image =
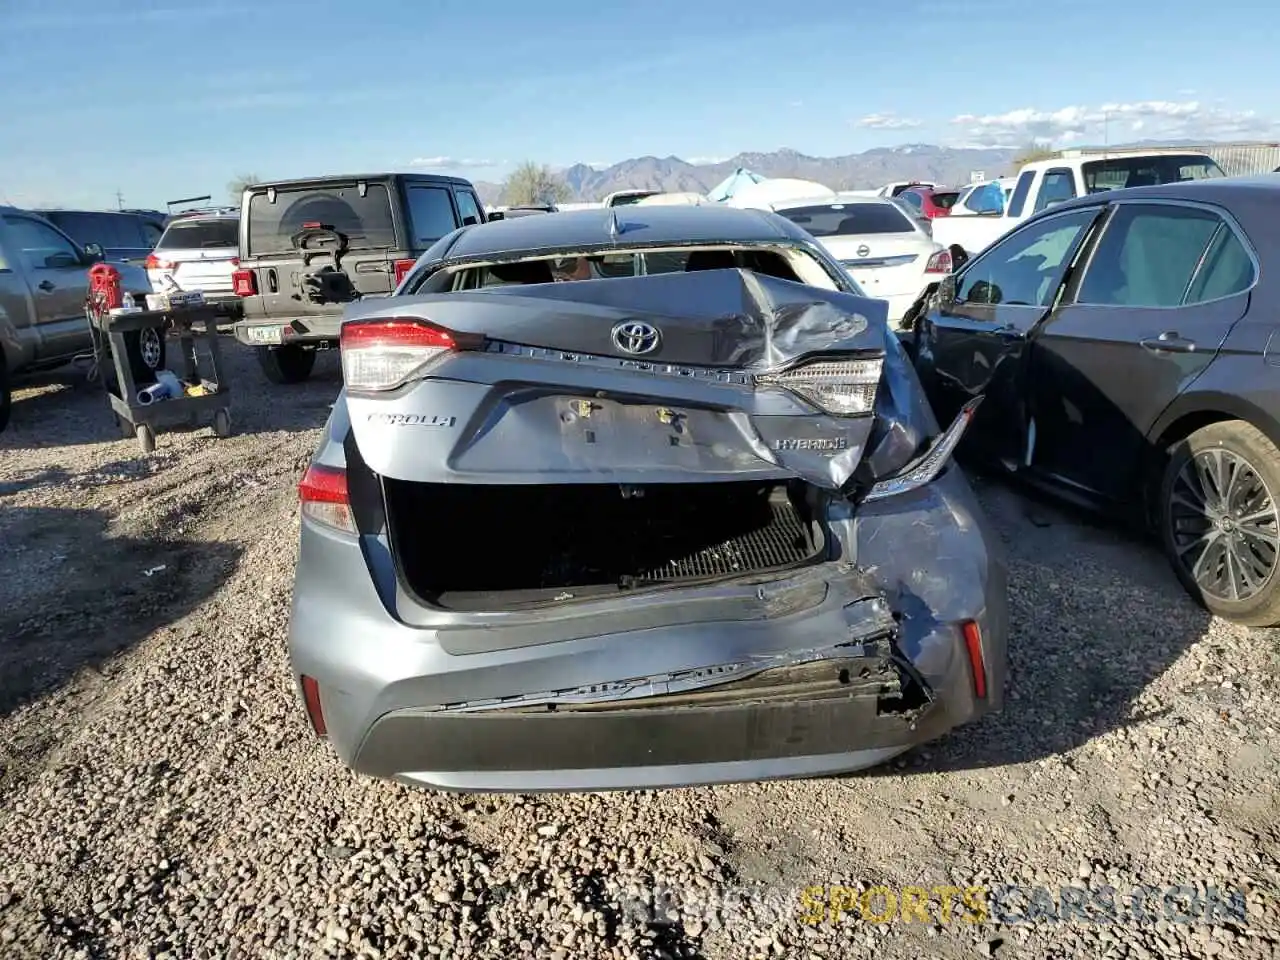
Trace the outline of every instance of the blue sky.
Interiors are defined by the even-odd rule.
[[[528,158],[560,166],[580,161],[600,165],[647,153],[695,160],[789,147],[814,155],[836,155],[905,143],[998,144],[1100,142],[1105,127],[1111,140],[1177,136],[1280,140],[1280,82],[1273,66],[1275,33],[1255,26],[1273,19],[1264,0],[1167,0],[1157,5],[1081,0],[1064,5],[1007,0],[869,0],[795,3],[674,0],[518,3],[513,0],[258,0],[0,0],[0,203],[114,206],[117,189],[128,206],[162,206],[167,199],[211,193],[220,201],[237,172],[268,178],[389,169],[450,170],[477,180],[500,180],[512,164]]]

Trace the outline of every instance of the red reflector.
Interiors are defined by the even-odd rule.
[[[973,677],[974,695],[981,700],[986,698],[986,684],[985,665],[983,657],[981,631],[976,621],[965,621],[962,626],[962,630]]]
[[[327,735],[327,729],[323,714],[318,683],[315,679],[306,675],[301,675],[301,686],[306,710],[313,729],[317,735],[323,737]]]
[[[238,269],[233,272],[232,278],[233,282],[233,292],[240,297],[247,297],[256,295],[256,276],[252,270],[244,269]]]
[[[302,224],[302,229],[321,229],[324,225],[318,221],[309,221]]]
[[[429,347],[443,349],[455,349],[458,343],[450,332],[417,319],[392,318],[344,323],[341,329],[341,345],[343,349],[387,346],[408,347]]]
[[[411,271],[416,262],[415,260],[398,260],[394,262],[394,280],[397,287],[406,275]]]

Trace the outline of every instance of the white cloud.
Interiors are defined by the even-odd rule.
[[[695,166],[710,165],[716,165],[724,162],[731,158],[724,156],[694,156],[685,158],[686,162]]]
[[[1113,138],[1127,128],[1131,132],[1141,131],[1146,139],[1208,139],[1241,138],[1272,134],[1276,131],[1276,124],[1252,111],[1236,111],[1209,106],[1195,100],[1182,101],[1145,101],[1126,103],[1108,103],[1096,106],[1070,106],[1048,111],[1024,107],[1001,114],[963,114],[952,119],[951,124],[961,129],[965,139],[991,145],[1017,147],[1033,142],[1042,145],[1060,145]]]
[[[457,158],[446,156],[436,156],[432,157],[418,157],[410,161],[410,166],[415,166],[449,170],[485,168],[500,166],[505,162],[489,159]]]
[[[869,129],[890,130],[912,129],[921,126],[921,122],[914,119],[900,117],[892,113],[871,113],[855,121],[855,125]]]

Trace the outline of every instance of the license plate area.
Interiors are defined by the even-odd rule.
[[[275,325],[268,326],[251,326],[246,328],[246,339],[255,344],[279,344],[283,343],[282,327]]]

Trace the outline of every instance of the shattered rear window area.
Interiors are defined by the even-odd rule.
[[[501,263],[448,267],[431,277],[424,278],[421,286],[409,293],[461,291],[582,280],[620,279],[715,270],[740,269],[764,276],[813,285],[828,290],[840,288],[827,269],[805,249],[780,245],[772,248],[756,247],[747,248],[713,247],[701,248],[653,249],[629,252],[591,253],[521,258]]]

